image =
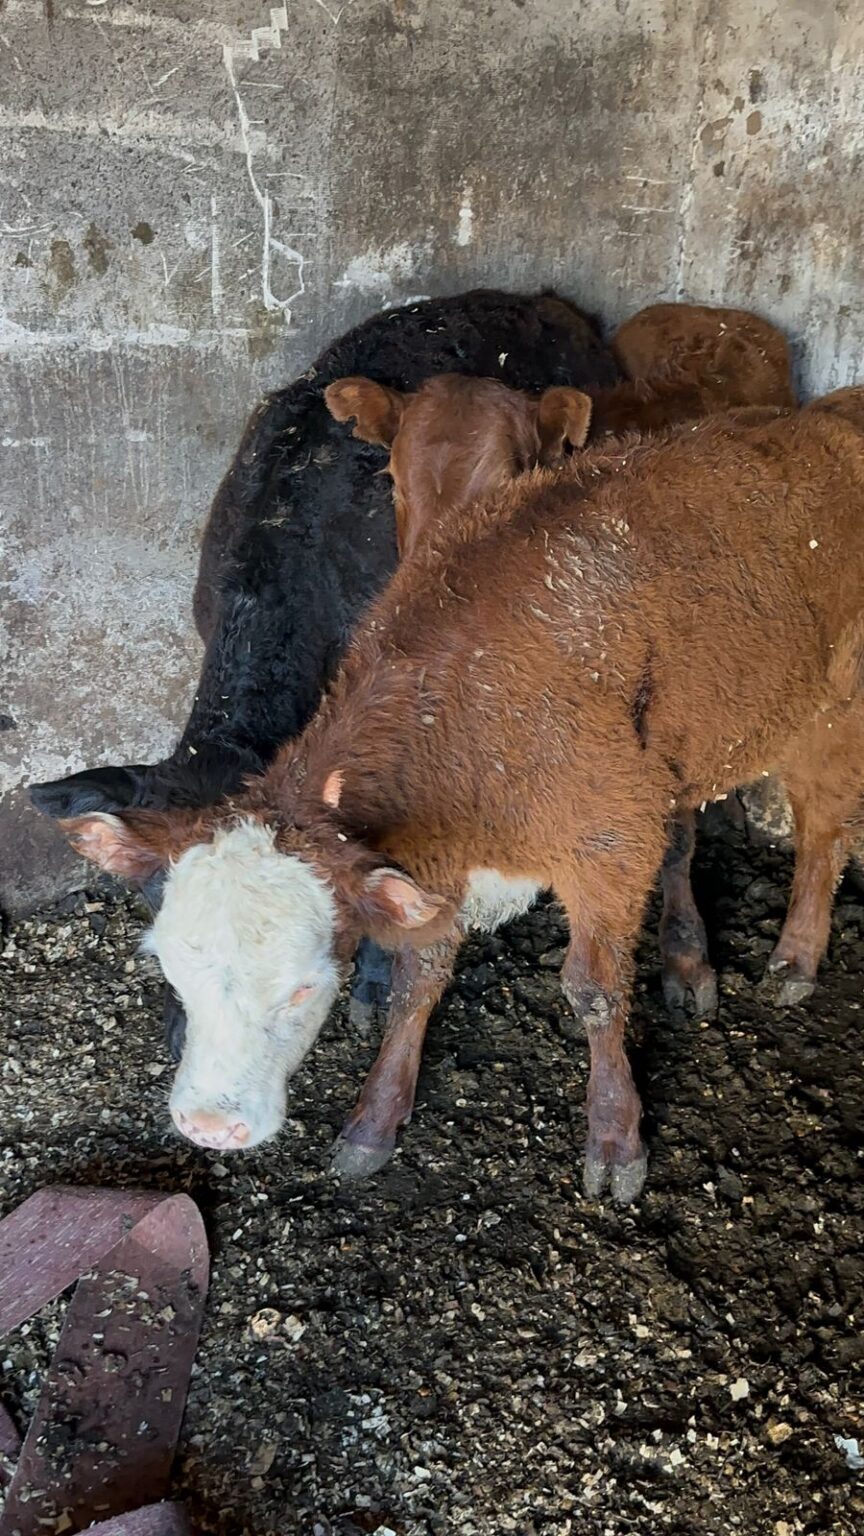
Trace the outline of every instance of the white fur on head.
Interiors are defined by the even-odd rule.
[[[285,1083],[315,1041],[338,990],[340,978],[333,954],[335,903],[329,886],[302,859],[276,851],[273,830],[247,819],[217,834],[213,842],[190,847],[169,871],[161,909],[143,946],[158,958],[166,977],[182,1000],[187,1014],[186,1044],[171,1094],[171,1112],[180,1125],[223,1122],[245,1126],[244,1146],[251,1147],[278,1131],[285,1116]],[[231,1146],[218,1138],[205,1144]]]

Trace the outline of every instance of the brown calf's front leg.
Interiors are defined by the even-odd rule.
[[[698,1018],[713,1017],[717,1012],[718,1000],[716,976],[708,960],[706,930],[695,903],[691,884],[690,871],[695,841],[695,818],[693,810],[678,810],[670,820],[668,845],[664,855],[661,874],[663,906],[659,932],[662,967],[662,986],[667,1007],[672,1011],[684,1011]]]
[[[575,1014],[585,1022],[590,1052],[590,1071],[587,1100],[588,1127],[583,1180],[585,1192],[590,1198],[600,1198],[609,1186],[614,1201],[625,1206],[633,1202],[640,1195],[647,1173],[647,1154],[640,1136],[641,1104],[634,1082],[624,1042],[631,965],[629,947],[599,936],[598,930],[577,929],[571,922],[571,940],[562,971],[562,986]]]
[[[391,998],[386,1028],[379,1053],[363,1087],[356,1106],[346,1122],[334,1149],[333,1170],[344,1177],[365,1178],[382,1168],[394,1151],[398,1132],[411,1119],[426,1030],[431,1013],[450,980],[462,937],[457,931],[427,950],[404,949],[396,953],[393,963]]]

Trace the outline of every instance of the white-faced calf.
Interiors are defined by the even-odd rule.
[[[284,1111],[285,1080],[317,1034],[347,960],[361,934],[401,948],[391,1028],[430,1011],[467,927],[492,927],[550,887],[566,907],[571,935],[561,981],[591,1043],[585,1187],[628,1202],[640,1191],[646,1170],[638,1100],[624,1047],[635,939],[666,842],[670,811],[698,804],[770,769],[789,786],[799,831],[795,887],[774,964],[810,978],[825,949],[833,888],[864,787],[864,712],[859,694],[864,634],[864,390],[798,413],[746,426],[718,417],[676,438],[589,456],[555,473],[537,470],[513,483],[497,501],[425,540],[373,607],[315,720],[235,802],[202,815],[165,812],[75,818],[66,831],[80,850],[120,874],[167,866],[166,894],[150,943],[187,1006],[190,1034],[171,1102],[176,1120],[197,1140],[222,1147],[252,1146],[273,1132]],[[391,1128],[400,1093],[413,1093],[412,1060],[401,1074],[370,1084],[358,1125],[374,1155],[376,1127]]]

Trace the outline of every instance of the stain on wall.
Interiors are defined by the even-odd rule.
[[[677,297],[751,305],[787,328],[808,393],[848,382],[860,372],[864,23],[860,8],[816,0],[580,0],[490,0],[484,8],[438,0],[211,1],[205,8],[143,0],[47,8],[38,0],[6,0],[0,13],[0,130],[4,188],[0,213],[0,514],[0,834],[0,903],[19,907],[74,877],[47,828],[35,828],[20,791],[23,783],[109,759],[144,760],[168,749],[189,701],[201,652],[190,617],[198,534],[212,493],[259,392],[303,369],[326,340],[380,306],[487,282],[529,288],[552,282],[613,324],[648,301]]]

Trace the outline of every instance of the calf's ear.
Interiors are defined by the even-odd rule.
[[[60,819],[59,825],[75,851],[109,873],[139,883],[150,879],[194,842],[205,839],[200,813],[179,812],[134,811],[119,815],[99,813]]]
[[[330,384],[324,391],[325,403],[332,416],[338,421],[357,420],[352,434],[355,438],[387,447],[391,446],[399,430],[407,396],[395,390],[364,377],[357,376],[340,379]]]
[[[85,770],[55,781],[32,784],[29,788],[31,801],[38,810],[56,819],[96,811],[118,811],[133,804],[147,769],[142,765],[117,765]]]
[[[427,892],[403,872],[383,867],[364,878],[359,903],[361,914],[370,936],[386,942],[388,932],[393,934],[395,942],[417,941],[421,930],[435,930],[423,934],[423,942],[430,942],[451,927],[456,915],[453,904],[441,896]]]
[[[583,447],[587,439],[591,420],[592,402],[589,396],[576,389],[568,387],[553,387],[545,391],[538,402],[537,415],[537,424],[540,443],[540,462],[548,467],[563,460],[568,444],[575,449]]]

